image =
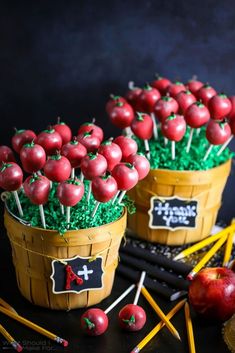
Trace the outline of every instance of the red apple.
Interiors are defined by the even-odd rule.
[[[185,91],[186,89],[185,85],[181,82],[177,81],[175,83],[171,83],[168,87],[167,89],[167,93],[174,98],[176,98],[177,94],[181,92],[181,91]]]
[[[171,81],[169,79],[162,77],[158,75],[157,75],[155,80],[151,83],[151,86],[155,88],[160,91],[160,92],[163,96],[166,92],[168,87],[171,83]]]
[[[235,312],[235,273],[231,270],[227,268],[218,267],[216,268],[206,268],[200,271],[194,278],[191,283],[189,287],[189,300],[194,309],[205,318],[222,321],[229,319]]]

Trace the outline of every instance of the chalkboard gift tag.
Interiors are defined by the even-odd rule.
[[[92,257],[83,257],[77,256],[72,258],[57,260],[52,260],[52,274],[50,277],[53,283],[52,290],[54,294],[67,293],[80,293],[84,291],[103,288],[103,282],[102,278],[104,273],[102,265],[102,257],[98,257],[94,260],[90,261]]]
[[[150,201],[149,220],[149,228],[154,229],[167,229],[172,230],[196,228],[196,224],[198,212],[198,200],[180,198],[176,196],[172,197],[163,197],[153,196]]]

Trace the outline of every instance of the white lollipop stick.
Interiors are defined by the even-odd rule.
[[[128,85],[129,90],[132,90],[136,88],[135,85],[134,81],[130,81],[129,80]]]
[[[149,143],[147,139],[145,139],[144,142],[146,153],[146,157],[147,155],[148,160],[150,160],[150,152]]]
[[[175,160],[175,141],[171,141],[171,148],[172,160]]]
[[[133,284],[125,290],[109,307],[103,312],[106,314],[107,314],[123,299],[135,288],[135,284]]]
[[[228,145],[230,143],[234,136],[232,134],[229,139],[225,142],[217,153],[217,156],[219,156],[224,150]]]
[[[91,190],[92,192],[91,187],[91,181],[89,181],[89,186],[87,196],[87,203],[89,204],[90,199],[91,195]]]
[[[164,145],[167,146],[169,140],[165,137],[164,138]]]
[[[113,197],[112,204],[114,204],[119,194],[119,191],[117,191],[116,195]]]
[[[146,273],[145,271],[142,271],[139,283],[138,284],[138,285],[135,297],[133,303],[135,305],[137,305],[139,298],[141,290],[142,287],[145,279]]]
[[[75,177],[75,168],[72,168],[71,171],[71,178],[74,179]]]
[[[39,208],[41,220],[43,228],[46,229],[46,226],[45,217],[43,205],[39,205]]]
[[[192,141],[194,130],[193,128],[190,128],[190,133],[186,149],[186,152],[189,153]]]
[[[66,207],[66,223],[69,224],[70,222],[70,213],[71,207],[67,206],[69,207]]]
[[[23,217],[23,212],[19,198],[18,193],[17,191],[13,191],[13,194],[15,198],[16,203],[20,216]]]
[[[121,193],[118,199],[117,204],[120,204],[124,197],[127,191],[126,190],[122,190],[124,191],[121,191]]]
[[[94,208],[91,216],[92,218],[95,217],[97,211],[99,207],[100,203],[99,201],[96,201],[95,206]]]
[[[125,129],[124,127],[124,135],[128,137],[132,137],[133,134],[131,128],[130,127],[126,127]]]
[[[207,161],[206,160],[208,157],[213,147],[213,145],[210,145],[210,146],[207,151],[203,159],[203,161]]]
[[[84,176],[82,172],[80,174],[80,181],[83,182],[84,178]]]
[[[158,138],[158,130],[156,121],[155,114],[153,113],[151,113],[151,117],[153,122],[153,131],[154,139],[157,140]]]
[[[199,136],[201,129],[202,128],[197,128],[197,136]]]
[[[63,216],[64,214],[64,206],[61,204],[60,203],[61,213]]]

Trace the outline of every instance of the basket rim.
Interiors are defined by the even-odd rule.
[[[85,228],[72,230],[68,230],[65,234],[68,236],[70,234],[74,234],[78,232],[87,231],[94,231],[95,229],[99,229],[99,230],[103,228],[104,229],[120,221],[127,216],[127,209],[124,205],[122,215],[114,221],[109,223],[104,224],[100,226]],[[34,229],[38,231],[43,231],[43,233],[58,234],[58,231],[54,229],[46,229],[38,227],[34,227],[29,224],[24,223],[24,220],[20,221],[20,219],[11,212],[10,212],[5,203],[5,205],[4,209],[6,214],[15,222],[19,223],[20,225]]]
[[[203,170],[181,170],[175,169],[177,170],[169,169],[165,169],[161,168],[155,169],[150,169],[149,174],[153,173],[154,172],[165,172],[172,173],[188,174],[192,173],[191,174],[195,173],[200,174],[198,173],[203,174],[209,172],[213,170],[217,170],[225,166],[230,164],[231,166],[232,160],[234,158],[230,158],[225,162],[215,167],[209,169]]]

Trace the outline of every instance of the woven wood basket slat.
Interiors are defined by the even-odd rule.
[[[12,248],[13,263],[15,267],[17,282],[20,291],[24,297],[34,304],[52,309],[67,310],[93,305],[98,303],[110,294],[112,287],[116,268],[118,261],[118,252],[121,240],[125,232],[127,215],[126,209],[122,216],[115,222],[98,227],[74,231],[68,231],[65,236],[67,242],[55,231],[46,230],[27,226],[21,223],[13,217],[5,209],[4,219],[7,232]],[[54,294],[52,291],[52,281],[50,278],[52,271],[51,263],[53,259],[62,259],[71,258],[78,255],[84,257],[99,255],[103,258],[103,289],[85,291],[78,294],[74,293],[68,293]]]
[[[231,169],[231,159],[221,166],[205,171],[183,171],[161,170],[151,170],[147,177],[138,183],[134,189],[130,190],[129,195],[136,203],[137,212],[133,215],[128,215],[128,227],[139,237],[145,240],[170,245],[181,245],[187,243],[196,242],[208,236],[216,221],[218,211],[221,205],[222,193]],[[199,208],[197,219],[197,225],[195,229],[180,229],[175,231],[164,229],[151,229],[149,226],[149,216],[148,211],[150,208],[150,200],[152,196],[168,197],[175,196],[188,199],[197,199]]]

